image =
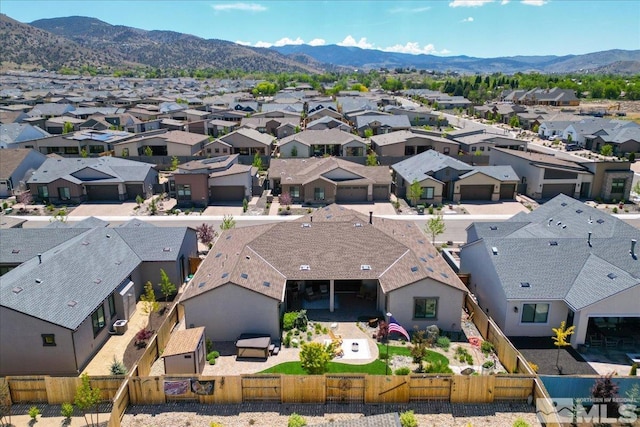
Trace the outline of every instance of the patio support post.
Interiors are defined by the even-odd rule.
[[[329,298],[329,306],[330,312],[334,312],[334,279],[330,279]]]

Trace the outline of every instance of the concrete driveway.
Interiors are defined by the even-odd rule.
[[[390,202],[375,202],[373,203],[349,204],[340,204],[340,206],[359,212],[363,214],[368,215],[372,211],[374,215],[396,215],[396,212],[393,206]]]
[[[514,215],[520,212],[530,212],[522,203],[515,201],[500,201],[498,202],[470,202],[462,203],[458,206],[463,208],[471,215]]]
[[[72,212],[70,212],[69,217],[109,216],[131,216],[136,215],[136,210],[133,209],[138,205],[135,202],[131,201],[130,202],[112,203],[108,203],[86,202],[73,208]]]

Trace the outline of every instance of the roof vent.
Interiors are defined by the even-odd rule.
[[[360,223],[356,223],[355,222],[354,227],[359,227],[357,228],[362,227],[362,224]]]
[[[565,224],[564,225],[563,224],[561,228],[563,229],[566,229],[567,227],[567,225]]]
[[[361,265],[361,270],[371,270],[371,265]]]
[[[248,279],[248,274],[246,273],[241,273],[241,275],[240,275],[242,279]]]
[[[114,263],[117,265],[121,265],[122,263],[123,262],[119,260]]]
[[[424,245],[425,242],[423,242],[425,241],[420,239],[416,241],[419,242],[417,243]]]
[[[202,288],[203,287],[206,285],[206,282],[201,282],[200,284],[199,282],[198,288]]]
[[[223,278],[223,279],[228,277],[229,275],[230,274],[226,272],[222,274],[221,278]]]
[[[75,300],[71,300],[66,304],[70,307],[74,307],[79,303]]]
[[[310,228],[311,226],[311,224],[309,223],[303,223],[301,227],[304,228]]]
[[[603,224],[605,221],[602,219],[598,219],[596,222],[599,224]]]
[[[412,268],[411,266],[411,272],[415,272],[414,273],[418,271],[418,267],[417,266],[413,266]]]
[[[566,204],[568,203],[564,202],[560,204],[562,205],[561,206],[565,207],[568,205]]]
[[[446,273],[442,272],[440,273],[442,277],[447,278],[449,277]]]
[[[434,269],[431,267],[427,267],[427,270],[432,273],[434,272]]]
[[[266,281],[264,281],[263,284],[263,286],[268,287],[270,287],[270,282]]]
[[[526,288],[530,288],[531,286],[529,282],[521,282],[520,285],[520,287]]]
[[[420,259],[421,261],[426,263],[427,261],[427,259],[423,257],[420,257]]]
[[[498,255],[498,251],[497,247],[493,247],[491,248],[493,255]]]
[[[12,249],[12,253],[11,251],[12,254],[16,254],[20,253],[20,249]]]
[[[303,271],[310,271],[310,265],[300,265],[300,270]]]
[[[82,245],[85,246],[89,245],[89,242],[88,241],[84,241],[83,240]]]
[[[558,246],[558,242],[556,241],[549,241],[549,246]]]
[[[42,283],[42,280],[38,278],[39,279],[35,279],[35,283],[40,284]]]
[[[171,248],[169,247],[164,247],[163,250],[163,252],[171,252]]]
[[[546,225],[550,226],[553,220],[553,218],[549,218],[548,220],[548,224]]]
[[[631,247],[629,252],[632,257],[632,258],[636,259],[637,257],[636,253],[635,252],[635,248],[637,241],[636,239],[631,239]]]
[[[583,211],[584,210],[578,209],[577,208],[576,213],[581,214]]]
[[[14,287],[12,290],[13,293],[18,294],[23,291],[23,288],[21,287]]]
[[[230,238],[233,236],[229,235],[226,237],[226,240],[232,239]]]
[[[108,234],[107,233],[106,238],[111,238],[111,236],[112,235]]]
[[[490,226],[490,230],[493,231],[499,230],[498,229],[498,227],[496,226]]]
[[[217,258],[221,257],[222,253],[220,252],[216,254],[215,257],[216,258]]]
[[[610,279],[614,279],[618,277],[615,273],[610,273],[606,276]]]
[[[563,225],[562,224],[561,220],[560,222],[559,220],[556,225],[559,226]]]
[[[95,284],[99,284],[102,283],[102,280],[99,278],[95,279],[94,282]]]
[[[246,255],[245,258],[246,260],[250,260],[252,258],[248,255]]]

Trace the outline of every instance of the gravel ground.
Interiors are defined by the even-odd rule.
[[[365,416],[391,412],[401,412],[414,409],[419,427],[434,426],[440,427],[467,426],[482,427],[511,426],[517,418],[522,418],[533,427],[541,425],[531,407],[518,403],[506,403],[467,405],[453,405],[446,402],[426,402],[407,405],[366,405],[360,404],[296,405],[264,404],[232,405],[218,405],[214,406],[195,404],[183,404],[156,406],[133,406],[129,408],[122,422],[122,427],[209,426],[211,422],[216,422],[225,427],[241,427],[252,426],[263,427],[286,426],[289,415],[294,412],[302,415],[310,426],[338,421],[357,419]],[[170,410],[173,412],[157,412],[161,410]]]

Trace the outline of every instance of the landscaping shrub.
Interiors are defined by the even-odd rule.
[[[535,372],[537,373],[539,368],[537,364],[534,363],[529,361],[528,363],[530,368]]]
[[[298,315],[298,313],[296,312],[288,312],[284,314],[283,319],[283,329],[286,331],[292,330],[295,326],[295,322]]]
[[[297,314],[296,318],[294,322],[294,326],[304,332],[307,330],[308,320],[306,313],[306,310],[300,310]]]
[[[72,404],[68,402],[66,402],[61,405],[61,415],[66,418],[70,418],[73,414],[74,410],[74,408]]]
[[[208,359],[206,360],[217,359],[220,355],[218,351],[217,351],[212,351],[208,353],[206,358]]]
[[[414,411],[410,410],[411,411],[406,411],[401,413],[400,416],[400,423],[402,427],[417,427],[418,423],[414,413]]]
[[[481,349],[482,353],[486,356],[490,353],[494,352],[495,348],[493,344],[491,342],[487,341],[483,341],[481,344]]]
[[[493,368],[495,364],[493,361],[489,360],[487,361],[485,361],[482,366],[483,368],[488,369]]]
[[[210,424],[210,427],[223,427],[223,425],[217,422],[212,421]]]
[[[29,415],[32,420],[35,420],[38,415],[40,415],[40,410],[35,406],[33,406],[29,408],[28,413]]]
[[[112,364],[110,366],[110,371],[111,375],[126,375],[127,371],[127,369],[123,362],[119,360],[114,356]]]
[[[410,368],[408,367],[403,367],[396,369],[394,372],[395,375],[408,375],[410,372]]]
[[[385,353],[380,353],[379,355],[379,359],[382,360],[387,360],[389,357],[389,355]]]
[[[630,376],[636,376],[637,374],[637,369],[638,365],[637,363],[633,363],[630,370]]]
[[[446,351],[448,351],[448,350],[450,346],[450,339],[447,337],[442,336],[437,339],[436,345]]]
[[[427,364],[426,369],[425,367],[424,372],[429,373],[453,373],[453,372],[446,362],[443,362],[439,360],[435,361],[435,362]]]
[[[212,359],[207,359],[209,364],[211,365],[215,365],[216,363],[216,359],[214,358],[210,358]]]
[[[524,419],[520,418],[518,418],[514,421],[513,426],[514,427],[531,427],[529,423],[527,423]]]
[[[301,415],[294,413],[292,413],[289,418],[288,421],[287,427],[303,427],[307,425],[306,421]]]
[[[135,337],[136,341],[135,344],[138,348],[142,348],[146,347],[147,343],[147,339],[148,340],[152,337],[154,332],[151,330],[147,328],[142,328],[144,329],[139,330]]]
[[[205,344],[207,353],[209,353],[213,351],[213,343],[211,339],[210,338],[206,338]]]

